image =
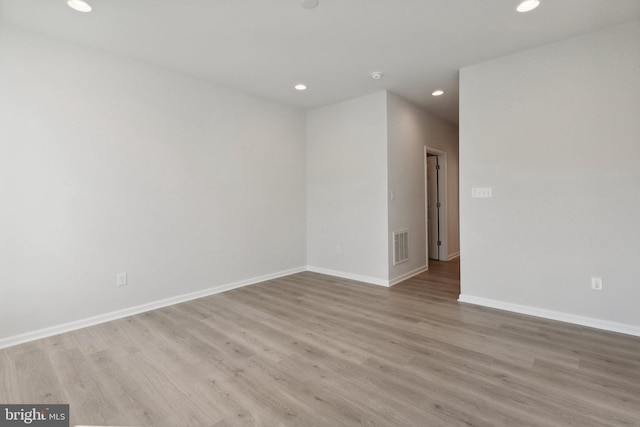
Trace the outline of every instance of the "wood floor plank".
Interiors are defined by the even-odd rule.
[[[22,353],[14,362],[16,376],[17,386],[14,391],[15,395],[10,397],[11,401],[30,403],[60,403],[64,402],[65,396],[55,370],[52,365],[50,360],[49,353],[44,349],[35,349]]]
[[[17,376],[18,372],[15,366],[16,357],[8,348],[3,351],[0,350],[0,402],[10,404],[15,403],[19,403],[19,385]]]
[[[70,403],[72,423],[88,425],[179,426],[536,426],[640,426],[640,338],[459,303],[459,262],[430,262],[430,270],[389,289],[311,272],[300,273],[14,347],[0,350],[0,401],[4,403]]]
[[[101,384],[97,370],[93,369],[93,363],[77,348],[72,348],[68,350],[51,353],[52,364],[56,372],[67,400],[75,397],[78,401],[70,415],[71,426],[81,419],[91,418],[103,424],[108,424],[116,419],[119,411],[116,403],[112,400],[112,396]]]

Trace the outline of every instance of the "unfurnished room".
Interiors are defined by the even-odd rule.
[[[519,426],[560,427],[640,426],[640,0],[0,0],[0,426],[48,427],[315,426]]]

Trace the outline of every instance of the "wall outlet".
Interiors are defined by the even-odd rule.
[[[601,291],[602,291],[603,284],[602,279],[601,277],[591,277],[591,286],[592,290]]]
[[[127,272],[117,273],[117,285],[120,286],[126,286],[127,284]]]

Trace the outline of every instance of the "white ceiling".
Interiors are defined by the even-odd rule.
[[[453,122],[458,121],[458,70],[463,67],[515,52],[547,44],[601,28],[640,18],[640,0],[543,0],[539,8],[527,14],[515,13],[516,0],[320,0],[320,5],[312,10],[301,8],[299,0],[87,0],[95,7],[92,13],[82,14],[67,7],[64,0],[0,0],[0,19],[55,37],[145,61],[293,106],[307,109],[331,104],[384,89],[394,92]],[[293,84],[305,82],[309,88],[306,92],[294,91]],[[435,99],[430,93],[437,88],[445,89],[445,95]],[[375,81],[368,76],[375,71],[383,71],[383,79]]]

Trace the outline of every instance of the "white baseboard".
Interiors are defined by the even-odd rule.
[[[448,257],[448,261],[450,261],[454,259],[459,257],[460,256],[460,252],[459,251],[449,255]]]
[[[382,279],[354,274],[340,271],[332,270],[318,267],[310,266],[306,266],[307,271],[328,275],[372,284],[380,286],[389,287],[390,285],[389,280]]]
[[[164,307],[200,298],[216,294],[230,290],[262,282],[297,273],[306,271],[305,266],[265,275],[214,287],[190,293],[164,299],[116,311],[58,325],[18,335],[8,337],[0,339],[0,349],[56,335],[67,332],[138,314]]]
[[[392,286],[397,284],[403,281],[422,273],[428,269],[426,265],[418,268],[414,270],[404,274],[389,281],[389,286]]]
[[[632,325],[609,321],[566,313],[526,306],[490,299],[460,294],[458,301],[460,302],[483,306],[523,314],[585,326],[608,331],[621,333],[636,336],[640,336],[640,327]]]

